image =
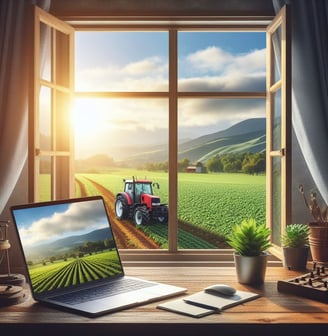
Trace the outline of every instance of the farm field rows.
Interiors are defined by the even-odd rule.
[[[47,291],[53,289],[61,288],[76,284],[81,284],[88,281],[100,279],[110,275],[114,275],[121,271],[117,258],[116,252],[109,251],[78,258],[72,258],[66,261],[57,261],[53,263],[49,263],[45,265],[41,264],[30,266],[31,270],[31,280],[38,292]]]
[[[254,176],[242,174],[196,174],[180,173],[178,177],[178,188],[179,192],[178,209],[178,214],[179,222],[181,227],[185,224],[208,233],[210,235],[221,237],[225,237],[230,231],[232,225],[239,223],[245,218],[254,217],[258,223],[265,221],[265,175]],[[108,174],[79,174],[75,176],[81,180],[86,178],[99,183],[114,194],[122,190],[123,186],[122,178],[130,178],[136,171],[119,171]],[[167,203],[168,195],[168,190],[167,173],[152,173],[144,171],[138,173],[138,177],[146,177],[160,183],[160,189],[155,189],[153,192],[160,196],[162,203]],[[155,235],[165,237],[165,232],[156,224],[141,228],[145,233],[151,237]],[[180,245],[187,249],[186,244],[191,248],[211,248],[215,247],[209,242],[208,246],[197,247],[196,241],[192,244],[192,237],[185,238],[181,236]],[[95,194],[97,192],[92,185],[87,184],[88,194]],[[166,245],[163,241],[164,238],[160,239],[162,248]],[[184,244],[182,239],[187,239],[188,243]]]

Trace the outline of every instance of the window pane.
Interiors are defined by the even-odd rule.
[[[71,137],[71,122],[70,124],[71,117],[70,115],[71,111],[70,98],[70,94],[57,90],[55,91],[56,109],[56,113],[55,118],[56,122],[55,135],[55,149],[58,151],[69,151],[71,147],[70,141]]]
[[[76,32],[76,69],[76,91],[168,91],[168,32]]]
[[[47,201],[51,200],[51,176],[52,172],[51,165],[51,158],[49,157],[41,157],[40,160],[40,165],[39,186],[39,195],[40,201]]]
[[[41,39],[40,52],[40,74],[39,74],[41,79],[46,80],[50,82],[52,80],[51,73],[51,62],[52,58],[51,53],[52,49],[51,48],[51,35],[52,29],[48,26],[41,22],[40,25],[40,35]]]
[[[273,197],[272,204],[272,240],[274,244],[280,245],[281,230],[281,157],[272,157],[273,163],[272,196]]]
[[[40,139],[40,150],[51,150],[51,89],[46,87],[42,86],[40,90],[39,101],[39,117]]]
[[[273,71],[274,77],[274,83],[281,79],[281,26],[279,26],[276,31],[272,34],[273,51],[274,53],[273,61],[273,65],[274,73]]]
[[[265,223],[265,159],[266,135],[265,100],[251,99],[180,99],[179,104],[179,147],[178,158],[179,162],[178,191],[179,248],[226,248],[225,237],[230,231],[232,225],[239,223],[244,219],[252,217],[261,223]]]
[[[66,87],[69,87],[70,80],[69,75],[70,71],[69,70],[69,35],[63,33],[59,31],[56,31],[56,60],[55,58],[56,64],[56,84],[59,85]]]
[[[264,92],[266,87],[266,33],[226,32],[179,32],[178,37],[178,53],[179,57],[178,70],[178,85],[179,91],[249,91]]]
[[[148,225],[137,225],[134,221],[133,204],[123,207],[129,211],[123,213],[129,218],[117,218],[115,210],[115,200],[118,193],[130,190],[125,188],[123,179],[141,179],[146,181],[139,185],[148,195],[152,190],[144,190],[151,187],[148,181],[153,182],[152,191],[154,196],[159,196],[160,204],[168,204],[168,101],[164,99],[99,99],[81,98],[76,100],[73,123],[75,130],[76,167],[76,189],[78,195],[91,195],[100,194],[104,195],[109,211],[110,217],[118,240],[119,248],[135,248],[139,249],[148,248],[167,248],[168,227],[166,223],[161,223],[157,220],[152,220],[156,213],[149,211],[155,209],[158,200],[148,203],[147,210],[150,219]],[[131,198],[137,193],[137,188],[128,192]],[[142,200],[135,200],[134,203],[140,204]]]
[[[273,96],[273,107],[274,105],[273,112],[273,117],[272,115],[273,121],[273,138],[272,140],[273,146],[272,150],[280,150],[281,148],[281,90],[278,90]]]

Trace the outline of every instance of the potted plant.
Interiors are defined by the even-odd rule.
[[[312,257],[314,262],[323,263],[328,263],[328,206],[324,205],[320,207],[317,201],[316,193],[313,191],[310,192],[310,201],[308,202],[306,197],[304,193],[304,189],[302,185],[299,185],[299,190],[303,197],[306,206],[309,210],[315,221],[309,223],[309,244]]]
[[[238,282],[245,284],[260,284],[264,282],[268,254],[266,250],[271,246],[270,239],[271,230],[263,224],[258,225],[254,218],[247,219],[249,220],[244,219],[241,223],[233,227],[231,233],[227,239],[228,244],[234,249],[234,258]]]
[[[284,267],[293,270],[305,270],[308,258],[309,252],[309,226],[306,224],[291,224],[286,227],[284,234],[281,236],[281,240],[283,251],[283,263]]]

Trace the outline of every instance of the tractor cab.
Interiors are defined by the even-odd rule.
[[[140,195],[143,194],[153,195],[152,182],[153,181],[147,180],[125,180],[125,187],[124,191],[128,193],[133,201],[133,203],[140,203]]]

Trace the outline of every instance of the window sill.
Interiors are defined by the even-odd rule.
[[[229,267],[234,266],[233,251],[232,249],[213,250],[186,250],[175,252],[170,252],[166,250],[120,250],[120,255],[125,266],[130,267],[157,266],[180,266],[187,267],[185,266],[198,267]],[[270,255],[268,262],[269,266],[282,266],[282,262],[273,255]]]

